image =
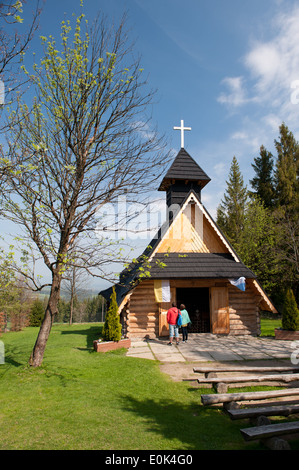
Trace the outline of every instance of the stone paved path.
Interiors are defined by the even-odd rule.
[[[226,361],[258,360],[263,359],[286,359],[291,357],[292,352],[294,352],[294,345],[289,341],[283,341],[270,338],[240,337],[223,337],[211,334],[190,334],[187,344],[180,342],[178,346],[174,344],[171,346],[168,345],[168,339],[156,339],[144,341],[140,340],[132,340],[131,346],[126,356],[143,358],[153,360],[158,360],[164,363],[171,362],[200,362],[215,361],[219,362]],[[296,348],[299,349],[299,344]]]

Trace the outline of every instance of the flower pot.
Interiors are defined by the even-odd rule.
[[[131,345],[131,340],[127,338],[125,338],[117,342],[115,341],[102,341],[96,340],[93,343],[95,352],[105,352],[122,348],[129,348]]]
[[[299,330],[293,331],[289,330],[285,330],[281,328],[277,328],[276,330],[275,328],[275,339],[282,340],[288,340],[292,341],[299,340]]]

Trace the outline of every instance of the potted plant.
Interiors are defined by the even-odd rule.
[[[288,288],[285,298],[282,315],[282,328],[275,329],[275,339],[292,340],[299,340],[299,312],[293,291]]]
[[[105,352],[125,347],[125,348],[129,348],[131,344],[130,338],[121,339],[121,331],[122,327],[119,318],[118,307],[115,290],[113,286],[113,290],[110,299],[110,303],[109,308],[107,312],[104,326],[102,332],[102,338],[93,342],[95,351],[100,352]]]

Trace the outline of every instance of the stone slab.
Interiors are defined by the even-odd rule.
[[[144,359],[155,360],[155,359],[154,355],[150,352],[135,353],[129,352],[127,354],[128,357],[140,358]]]
[[[182,355],[178,353],[179,354],[161,354],[155,355],[156,359],[162,362],[185,362],[185,360],[183,356]]]
[[[182,362],[227,361],[254,360],[285,359],[290,358],[294,349],[290,347],[290,342],[286,341],[272,340],[268,338],[262,338],[258,339],[249,337],[218,337],[215,335],[194,334],[189,336],[187,344],[180,342],[178,347],[174,342],[172,346],[168,345],[168,338],[158,339],[152,339],[148,341],[133,341],[127,355],[132,356],[137,352],[136,357],[143,355],[147,358],[155,358],[163,362]]]

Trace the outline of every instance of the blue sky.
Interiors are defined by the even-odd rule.
[[[299,91],[299,37],[299,3],[288,0],[241,1],[237,0],[126,0],[84,0],[84,12],[90,21],[99,10],[107,15],[109,21],[117,20],[127,11],[131,37],[136,40],[135,50],[142,56],[141,64],[148,77],[149,86],[157,91],[155,103],[152,109],[153,122],[161,133],[166,135],[170,148],[177,152],[180,148],[180,133],[172,129],[184,119],[186,126],[192,127],[192,131],[185,134],[185,148],[209,176],[211,181],[202,192],[202,201],[213,216],[225,190],[227,177],[233,156],[237,157],[246,185],[253,176],[251,164],[261,145],[274,152],[274,141],[278,136],[278,128],[282,120],[299,139]],[[60,35],[60,23],[66,15],[80,11],[79,0],[46,0],[41,17],[40,28],[31,46],[32,50],[39,51],[39,35]],[[30,0],[24,10],[25,24],[28,17],[28,7],[35,2]]]
[[[298,139],[299,123],[299,104],[291,102],[292,93],[296,93],[296,88],[291,88],[299,78],[299,3],[287,0],[242,1],[238,0],[186,0],[182,2],[178,0],[84,0],[84,11],[90,21],[99,10],[107,15],[110,21],[119,19],[126,10],[128,14],[127,26],[131,28],[131,37],[136,40],[135,51],[141,54],[144,71],[149,77],[148,82],[150,87],[157,90],[155,104],[152,110],[153,122],[168,139],[169,147],[179,152],[180,144],[180,134],[172,128],[180,124],[180,120],[184,119],[186,125],[192,127],[192,131],[185,134],[185,148],[206,172],[212,180],[202,193],[203,201],[213,214],[223,195],[225,183],[233,156],[237,156],[246,185],[253,174],[251,165],[262,144],[274,152],[274,139],[278,137],[278,128],[283,120]],[[40,29],[32,45],[32,50],[38,50],[39,35],[59,35],[60,22],[66,15],[80,11],[79,0],[46,0],[41,18]]]

